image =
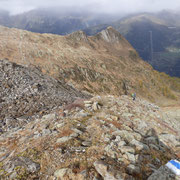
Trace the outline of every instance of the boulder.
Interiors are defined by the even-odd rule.
[[[95,163],[94,161],[94,166],[97,172],[102,176],[104,180],[116,180],[118,179],[114,177],[113,173],[108,171],[108,165],[106,164],[102,161],[96,161]]]
[[[148,179],[149,180],[180,180],[180,176],[176,176],[169,168],[165,166],[161,166],[158,170],[153,173]]]

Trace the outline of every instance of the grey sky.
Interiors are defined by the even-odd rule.
[[[180,9],[180,0],[0,0],[0,9],[4,9],[9,11],[13,14],[21,13],[32,9],[40,7],[61,6],[75,6],[91,8],[96,11],[100,12],[115,13],[131,13],[145,11],[156,11],[164,9]]]

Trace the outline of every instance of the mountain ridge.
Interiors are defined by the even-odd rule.
[[[137,53],[125,38],[117,31],[110,27],[94,36],[87,36],[81,31],[70,34],[72,35],[61,36],[50,34],[40,34],[12,28],[12,29],[0,26],[0,36],[1,40],[0,44],[1,48],[0,58],[3,59],[7,58],[11,61],[21,64],[28,65],[32,64],[40,68],[42,72],[51,76],[57,79],[63,79],[67,82],[71,83],[79,89],[87,91],[91,93],[104,93],[117,95],[126,93],[130,94],[135,91],[141,96],[151,99],[152,101],[156,99],[155,97],[161,97],[165,96],[168,98],[170,97],[176,99],[178,94],[179,81],[171,80],[171,78],[167,76],[154,71],[152,67],[142,60],[139,57]],[[175,91],[170,87],[176,87]]]

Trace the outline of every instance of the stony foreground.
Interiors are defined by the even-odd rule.
[[[179,179],[171,173],[161,177],[156,170],[160,168],[164,170],[163,165],[167,163],[170,159],[179,158],[180,144],[179,134],[180,124],[177,119],[170,119],[164,115],[160,108],[144,100],[137,98],[136,102],[127,96],[116,97],[110,96],[101,97],[97,96],[87,101],[80,99],[49,114],[30,122],[26,125],[13,128],[7,132],[2,133],[0,139],[0,175],[1,179],[44,179],[53,180],[57,179],[64,180],[84,180],[88,179],[97,180],[135,180],[133,179],[143,180],[147,179],[151,180],[170,179]]]

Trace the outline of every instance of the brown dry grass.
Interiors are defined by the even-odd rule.
[[[71,135],[73,132],[69,127],[64,127],[62,131],[59,133],[58,137],[62,137]]]
[[[117,121],[115,121],[103,120],[109,124],[113,124],[116,128],[121,129],[122,125],[123,124]]]

